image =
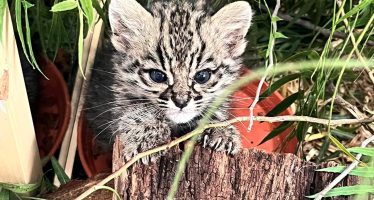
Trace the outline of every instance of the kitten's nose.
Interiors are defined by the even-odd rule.
[[[187,106],[187,105],[191,98],[190,95],[186,94],[184,95],[180,95],[176,94],[178,95],[172,95],[172,97],[171,98],[175,105],[181,109],[182,109]]]

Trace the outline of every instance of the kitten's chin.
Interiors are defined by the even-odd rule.
[[[166,116],[173,122],[177,124],[180,124],[187,123],[194,119],[198,114],[197,112],[191,112],[177,111],[174,111],[170,112],[166,112]]]

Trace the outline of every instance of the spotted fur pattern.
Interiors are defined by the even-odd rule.
[[[245,36],[251,23],[252,13],[249,3],[242,1],[235,2],[227,5],[215,13],[208,12],[207,5],[201,0],[195,3],[184,1],[155,2],[149,12],[134,0],[112,0],[109,9],[109,19],[112,33],[111,40],[97,57],[88,90],[85,111],[91,126],[99,139],[105,143],[111,144],[114,135],[119,135],[124,146],[126,160],[138,153],[169,142],[173,135],[180,135],[196,127],[196,123],[206,112],[208,107],[212,102],[222,91],[226,87],[238,78],[242,61],[240,57],[246,46]],[[206,146],[233,154],[239,151],[241,146],[239,134],[235,127],[230,126],[226,128],[207,130],[200,140]],[[225,107],[221,107],[214,115],[212,122],[224,121],[229,117]],[[209,73],[209,81],[200,84],[196,78],[197,74],[203,71]],[[155,71],[162,74],[167,78],[164,82],[156,82],[151,74]],[[156,157],[143,159],[145,164]]]

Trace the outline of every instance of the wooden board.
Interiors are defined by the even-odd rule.
[[[70,123],[64,138],[61,148],[59,158],[59,162],[64,169],[67,175],[71,177],[77,149],[77,132],[78,122],[83,105],[84,104],[85,82],[89,80],[90,76],[90,72],[94,62],[96,54],[97,49],[101,40],[103,33],[103,23],[100,19],[95,25],[89,32],[84,40],[84,49],[82,61],[83,71],[85,75],[86,79],[85,80],[82,74],[79,70],[75,80],[72,96],[71,102],[72,110],[70,118]],[[55,177],[54,184],[59,185],[57,177]],[[95,16],[98,17],[97,13]]]
[[[0,44],[0,132],[0,158],[1,162],[0,173],[0,182],[15,183],[33,183],[39,181],[42,175],[41,164],[30,110],[23,76],[14,34],[10,14],[7,7],[4,18],[2,38],[2,44]]]

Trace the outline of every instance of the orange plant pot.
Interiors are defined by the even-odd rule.
[[[78,128],[78,150],[81,162],[86,173],[89,177],[91,177],[99,173],[111,172],[112,168],[112,158],[111,153],[100,153],[100,146],[93,140],[92,133],[89,128],[84,117],[84,114],[82,114],[79,121]],[[283,133],[260,145],[260,143],[271,131],[279,125],[279,123],[254,122],[254,124],[251,132],[246,131],[250,122],[246,121],[244,122],[240,122],[233,124],[240,130],[242,142],[244,148],[256,148],[264,150],[268,152],[274,152],[286,139],[291,130],[287,129]],[[232,95],[232,102],[230,112],[234,118],[235,117],[249,116],[248,108],[253,101],[258,85],[258,81],[253,81]],[[277,91],[257,104],[254,110],[254,115],[264,115],[272,109],[284,99]],[[297,145],[297,141],[295,137],[294,139],[290,140],[281,151],[285,153],[294,153]],[[281,114],[283,115],[288,115],[292,114],[292,110],[288,109]],[[265,82],[261,91],[265,91],[268,86]]]
[[[261,122],[255,121],[253,124],[252,130],[248,132],[249,121],[244,121],[242,122],[238,122],[234,124],[238,129],[240,131],[241,135],[242,144],[244,148],[256,148],[264,150],[268,152],[272,152],[279,151],[285,153],[295,153],[297,145],[297,140],[298,139],[294,138],[287,142],[287,137],[290,133],[292,129],[286,129],[284,132],[262,144],[260,144],[267,135],[278,126],[281,124],[279,123],[275,123]],[[232,101],[231,105],[232,109],[230,111],[233,117],[249,117],[249,109],[256,95],[256,91],[258,87],[259,81],[253,81],[234,93],[231,100]],[[253,111],[253,116],[264,116],[282,101],[285,98],[278,92],[273,92],[270,96],[256,104]],[[291,115],[293,114],[292,110],[288,108],[279,115]],[[265,81],[260,93],[265,91],[269,86]],[[284,141],[286,143],[283,148],[279,149]],[[249,73],[249,70],[245,70],[245,73]]]
[[[34,117],[34,124],[39,151],[41,158],[53,156],[60,147],[69,123],[71,109],[69,93],[67,88],[66,83],[57,67],[47,57],[40,57],[39,64],[43,72],[49,80],[40,75],[39,79],[38,88],[39,93],[37,98],[36,111]]]

